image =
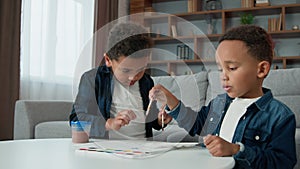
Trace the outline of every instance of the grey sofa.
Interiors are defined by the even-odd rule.
[[[65,137],[71,137],[71,132],[67,121],[72,105],[72,101],[38,101],[20,100],[16,102],[15,109],[14,139],[30,139],[34,138]],[[195,110],[199,110],[201,106],[206,104],[218,94],[224,92],[220,84],[218,72],[214,71],[210,71],[206,72],[201,72],[193,75],[177,76],[167,76],[153,77],[155,84],[160,83],[170,90],[187,105],[191,107]],[[297,123],[296,136],[298,158],[300,162],[300,77],[300,68],[294,68],[292,69],[286,69],[272,70],[264,82],[264,86],[272,89],[273,95],[278,99],[288,105],[292,109],[296,116]],[[172,124],[167,126],[166,130],[163,133],[159,131],[154,131],[155,139],[163,141],[176,141],[180,140],[187,141],[197,141],[198,138],[187,136],[187,132],[177,126],[175,121]],[[296,168],[300,168],[297,164]]]
[[[22,139],[45,138],[66,138],[71,137],[71,131],[68,122],[68,117],[72,107],[73,102],[69,101],[44,101],[22,100],[18,100],[15,105],[14,130],[14,139]]]

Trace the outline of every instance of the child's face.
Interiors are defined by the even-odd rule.
[[[216,54],[216,60],[218,67],[220,71],[220,77],[222,86],[229,96],[233,98],[237,97],[244,98],[254,98],[262,96],[262,89],[261,87],[264,75],[261,74],[262,64],[261,62],[257,60],[248,53],[247,52],[248,50],[244,42],[237,40],[226,40],[221,42],[217,49]],[[265,61],[262,62],[265,63]]]
[[[136,82],[141,79],[144,74],[146,68],[149,61],[149,57],[145,56],[146,57],[135,58],[127,57],[123,56],[119,57],[118,61],[114,60],[110,60],[106,55],[105,57],[106,65],[109,67],[111,67],[115,77],[120,83],[126,86],[129,86],[135,84],[135,82]]]

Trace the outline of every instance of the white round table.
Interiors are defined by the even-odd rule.
[[[121,158],[108,153],[94,152],[78,152],[79,147],[82,147],[86,144],[73,144],[70,139],[32,139],[30,140],[0,141],[0,168],[3,169],[94,169],[98,168],[105,169],[117,169],[118,167],[122,169],[157,169],[161,168],[172,169],[186,169],[184,168],[210,169],[233,168],[234,164],[234,159],[231,157],[212,157],[207,150],[199,147],[184,149],[179,149],[166,152],[152,158],[138,159]]]

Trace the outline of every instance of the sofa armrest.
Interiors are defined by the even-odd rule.
[[[68,121],[68,118],[71,111],[73,102],[69,101],[42,101],[22,100],[18,100],[15,105],[14,126],[14,139],[32,139],[34,138],[35,126],[40,123],[42,122],[53,121]]]

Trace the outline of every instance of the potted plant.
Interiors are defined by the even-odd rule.
[[[248,13],[243,13],[245,14],[240,15],[240,23],[245,25],[246,24],[253,24],[254,18],[254,16],[252,14]]]

